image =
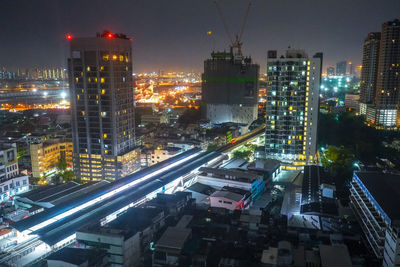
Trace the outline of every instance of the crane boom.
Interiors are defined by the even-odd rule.
[[[240,32],[238,39],[239,39],[239,43],[241,41],[242,37],[245,27],[247,20],[248,15],[252,4],[251,0],[250,0],[247,8],[246,11],[242,24]]]
[[[234,42],[232,36],[230,33],[228,26],[227,26],[225,18],[221,9],[217,1],[218,0],[214,0],[214,2],[216,6],[218,12],[221,19],[226,33],[232,45]]]

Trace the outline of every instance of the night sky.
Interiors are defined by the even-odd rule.
[[[0,0],[0,65],[10,68],[21,67],[52,67],[65,66],[67,46],[65,34],[70,33],[76,36],[93,36],[104,29],[125,33],[133,38],[134,72],[166,70],[201,71],[204,59],[208,57],[213,48],[222,50],[228,47],[228,40],[213,0]],[[265,69],[267,50],[276,49],[282,51],[289,46],[304,49],[311,55],[320,50],[324,53],[324,68],[341,60],[350,60],[357,64],[361,63],[363,41],[368,32],[379,31],[383,22],[400,16],[400,0],[254,0],[243,38],[243,50],[245,55],[250,55]],[[238,32],[247,6],[248,0],[219,0],[231,32]],[[206,34],[210,29],[214,33],[210,36]]]

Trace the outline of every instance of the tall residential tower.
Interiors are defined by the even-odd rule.
[[[377,73],[378,62],[379,46],[381,35],[379,32],[372,32],[374,33],[369,33],[364,42],[363,51],[362,67],[360,85],[360,114],[366,114],[368,105],[372,104],[375,96]]]
[[[375,124],[390,127],[396,126],[396,119],[400,102],[399,94],[400,86],[400,20],[396,20],[385,22],[382,27],[379,56],[378,71],[375,96],[376,116]]]
[[[287,163],[287,168],[291,168],[313,162],[316,153],[317,135],[317,126],[319,107],[319,92],[321,77],[322,53],[318,53],[310,59],[305,52],[301,50],[287,50],[285,57],[277,58],[277,51],[269,51],[267,62],[267,78],[266,127],[265,154],[267,158],[274,158]]]
[[[400,87],[400,22],[398,19],[386,22],[382,25],[382,29],[381,33],[371,33],[364,42],[363,57],[363,66],[360,87],[360,114],[366,115],[366,120],[372,125],[377,128],[394,129],[398,128],[400,124],[399,114],[400,102],[400,95],[399,93]]]
[[[99,180],[103,179],[114,180],[122,177],[134,171],[139,165],[137,160],[138,152],[135,146],[135,125],[134,116],[135,112],[134,93],[132,77],[132,56],[131,41],[124,34],[114,34],[106,31],[94,37],[78,38],[67,37],[70,42],[70,57],[68,61],[73,135],[73,164],[75,176],[79,177],[85,180]]]

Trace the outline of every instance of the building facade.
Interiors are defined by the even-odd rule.
[[[149,247],[150,243],[153,239],[158,230],[164,226],[164,210],[156,208],[129,208],[127,212],[121,215],[114,220],[101,227],[98,223],[81,228],[75,235],[80,245],[88,249],[100,248],[105,249],[107,254],[108,266],[140,266],[140,259],[144,250]]]
[[[7,178],[0,180],[0,203],[10,200],[15,195],[29,191],[29,179],[27,175],[18,175],[11,178]]]
[[[30,147],[31,162],[32,168],[32,176],[35,178],[40,178],[44,176],[49,176],[57,171],[57,164],[59,163],[60,159],[64,158],[68,167],[72,167],[72,158],[73,146],[71,141],[67,141],[62,139],[49,139],[45,141],[37,144],[31,144]]]
[[[335,68],[331,66],[327,68],[327,76],[334,76],[335,74]]]
[[[400,175],[384,173],[362,172],[358,172],[353,175],[350,191],[350,204],[357,218],[365,236],[366,244],[377,258],[382,260],[383,267],[400,266],[400,213],[397,205],[397,201],[400,196]]]
[[[317,126],[319,107],[319,91],[321,79],[322,53],[319,53],[310,59],[305,52],[301,50],[288,50],[285,57],[277,58],[276,50],[268,52],[267,67],[267,86],[265,152],[266,158],[274,158],[290,164],[303,165],[309,162],[313,162],[316,152]],[[289,168],[297,168],[293,166]]]
[[[398,91],[400,86],[400,80],[399,76],[400,68],[400,21],[398,20],[385,22],[382,26],[379,54],[377,82],[375,95],[376,117],[375,124],[390,127],[397,126],[396,121],[398,113],[400,95]]]
[[[71,38],[70,43],[69,74],[73,136],[73,164],[75,176],[80,177],[84,180],[98,180],[102,179],[113,180],[118,179],[132,172],[139,167],[139,158],[138,151],[135,147],[135,126],[134,115],[135,111],[134,94],[132,75],[132,52],[130,39],[122,34],[114,34],[106,31],[94,37],[84,38]]]
[[[341,61],[336,64],[336,75],[339,76],[345,76],[347,73],[347,61]]]
[[[168,159],[177,155],[182,152],[182,149],[175,147],[167,147],[163,149],[155,149],[149,154],[148,165],[149,166],[153,165]]]
[[[240,51],[232,47],[230,52],[219,52],[211,54],[212,58],[208,59],[204,62],[204,72],[202,75],[202,100],[206,109],[206,117],[212,124],[219,124],[228,122],[232,122],[244,124],[248,126],[257,118],[258,113],[259,69],[259,65],[252,63],[252,59],[247,57],[243,57]]]
[[[0,143],[0,180],[7,179],[17,176],[19,172],[17,154],[17,148],[15,143],[10,144],[6,143],[2,143],[1,145]]]
[[[380,32],[373,32],[368,35],[364,42],[363,49],[362,69],[361,73],[360,88],[360,114],[366,115],[367,111],[367,106],[373,104],[375,95],[377,74],[378,61],[379,49],[379,45],[381,36]]]
[[[363,63],[360,87],[360,114],[366,115],[366,119],[369,124],[379,129],[397,129],[400,124],[400,113],[399,115],[400,96],[399,92],[400,82],[399,76],[400,70],[400,20],[394,20],[383,23],[381,33],[370,33],[364,42],[363,55]]]
[[[29,190],[29,181],[28,176],[19,174],[19,171],[17,155],[17,148],[15,143],[2,143],[0,146],[0,203],[8,200],[15,195]]]

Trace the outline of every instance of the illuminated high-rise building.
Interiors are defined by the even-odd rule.
[[[380,32],[372,32],[374,33],[369,33],[367,37],[364,42],[363,49],[363,54],[361,75],[360,86],[360,114],[366,115],[367,111],[367,106],[373,104],[375,94],[377,74],[378,64],[379,45],[381,36]]]
[[[287,163],[286,166],[288,169],[314,162],[316,152],[317,136],[317,127],[319,107],[319,91],[321,79],[322,53],[318,53],[311,58],[302,50],[287,50],[285,56],[277,57],[276,51],[269,51],[267,62],[267,91],[266,114],[265,157],[277,159]]]
[[[132,52],[130,39],[122,34],[113,34],[109,32],[103,32],[95,37],[81,38],[66,37],[70,42],[70,57],[68,61],[73,133],[73,165],[75,175],[85,180],[98,180],[102,179],[113,180],[118,179],[136,170],[139,166],[138,151],[135,146],[134,117],[135,112],[134,95],[132,76]]]
[[[385,22],[382,26],[381,39],[380,44],[378,70],[377,81],[375,95],[376,117],[375,124],[387,127],[391,127],[396,126],[396,118],[399,107],[400,73],[400,21],[397,20]]]
[[[208,59],[204,62],[204,72],[202,75],[202,100],[205,105],[206,111],[206,117],[211,123],[216,124],[228,122],[240,123],[247,126],[257,119],[258,112],[258,94],[259,86],[258,82],[259,72],[259,65],[252,63],[252,59],[248,57],[244,57],[241,52],[240,44],[235,46],[232,46],[230,52],[216,52],[211,54],[212,58]]]
[[[400,116],[399,112],[400,104],[400,95],[399,93],[400,87],[400,20],[394,20],[383,23],[381,33],[372,33],[366,40],[364,44],[364,50],[361,83],[360,113],[366,115],[366,119],[370,124],[377,128],[394,129],[398,128],[400,124]]]

